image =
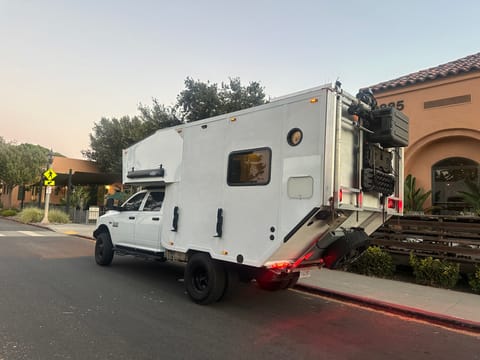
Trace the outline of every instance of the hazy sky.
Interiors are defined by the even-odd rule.
[[[275,97],[340,79],[345,89],[353,93],[363,87],[480,52],[480,6],[478,1],[406,0],[401,1],[373,0],[354,1],[292,0],[203,0],[134,1],[110,0],[0,0],[0,134],[5,140],[38,144],[70,157],[81,158],[80,150],[89,148],[89,136],[95,123],[103,117],[117,117],[137,114],[138,103],[150,105],[152,97],[166,105],[173,105],[186,77],[219,83],[238,76],[245,85],[250,81],[260,81],[267,95]]]

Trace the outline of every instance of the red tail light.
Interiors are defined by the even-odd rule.
[[[343,190],[341,189],[339,189],[338,194],[338,201],[341,202],[343,201]]]
[[[396,207],[396,203],[394,199],[390,198],[388,198],[388,200],[387,207],[391,209],[395,209]]]
[[[363,192],[359,192],[358,195],[358,207],[360,207],[360,209],[363,205]]]
[[[403,210],[403,202],[401,199],[395,198],[388,198],[387,203],[387,207],[390,209],[396,210],[398,212],[402,212]]]

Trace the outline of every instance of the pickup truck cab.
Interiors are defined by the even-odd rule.
[[[120,254],[137,254],[157,258],[162,257],[159,251],[160,245],[160,240],[162,209],[162,205],[165,193],[163,188],[153,188],[140,191],[133,195],[124,203],[119,207],[114,207],[99,219],[94,236],[97,237],[103,234],[101,242],[97,242],[95,253],[96,260],[103,265],[107,265],[113,260],[113,250]]]

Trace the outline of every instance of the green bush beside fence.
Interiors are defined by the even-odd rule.
[[[15,216],[18,212],[17,210],[13,209],[5,209],[0,212],[1,217],[2,216],[7,217]]]
[[[18,220],[24,223],[37,223],[41,222],[44,216],[44,211],[41,209],[31,207],[33,208],[26,208],[18,214]],[[69,223],[70,221],[69,217],[64,211],[53,209],[49,211],[48,215],[49,222],[54,223]]]
[[[476,265],[475,270],[476,270],[475,273],[470,276],[469,284],[474,292],[480,293],[480,265]]]
[[[410,262],[416,282],[420,284],[434,286],[434,287],[453,288],[457,283],[460,278],[460,265],[439,259],[435,259],[431,257],[421,258],[416,257],[413,253],[410,253]]]
[[[393,276],[395,269],[391,255],[385,251],[376,246],[371,246],[354,262],[348,267],[348,271],[356,273],[365,275],[385,278],[389,278]]]

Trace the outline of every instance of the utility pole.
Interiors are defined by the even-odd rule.
[[[48,215],[49,208],[50,196],[52,188],[51,186],[46,186],[45,205],[44,216],[41,222],[41,224],[49,224]],[[48,155],[48,164],[47,171],[50,169],[53,162],[53,153],[52,149],[51,149]]]

